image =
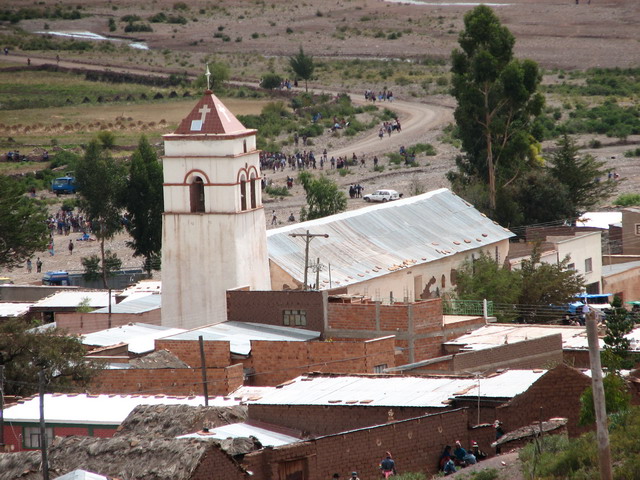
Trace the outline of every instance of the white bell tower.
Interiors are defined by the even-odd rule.
[[[262,203],[259,153],[256,149],[256,130],[245,128],[211,91],[207,90],[202,98],[174,133],[164,135],[165,153],[163,160],[164,184],[164,200],[162,266],[162,325],[188,328],[226,321],[226,290],[241,287],[262,290],[270,290],[270,277],[267,253],[265,214]]]

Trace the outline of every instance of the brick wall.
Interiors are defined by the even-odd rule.
[[[200,345],[199,340],[177,340],[157,339],[155,342],[155,350],[167,350],[184,362],[193,368],[201,368],[202,364],[201,360]],[[231,360],[230,343],[227,341],[213,341],[205,340],[203,344],[206,366],[209,368],[222,368],[231,365]]]
[[[395,357],[394,353],[395,341],[393,337],[385,337],[368,341],[288,342],[252,341],[251,359],[244,362],[245,367],[252,368],[254,372],[249,383],[253,385],[276,385],[307,372],[312,371],[343,373],[374,373],[374,366],[385,364],[389,367],[395,366]]]
[[[264,450],[246,455],[242,462],[246,469],[254,472],[254,477],[266,480],[275,480],[280,478],[279,473],[283,465],[300,465],[305,471],[305,478],[322,480],[331,478],[334,472],[339,472],[343,478],[347,472],[357,471],[361,480],[379,478],[379,463],[385,456],[385,451],[390,451],[396,463],[398,473],[422,472],[428,475],[437,473],[438,459],[445,445],[453,445],[458,438],[467,446],[471,441],[470,432],[467,427],[467,411],[463,409],[423,416],[379,426],[371,426],[352,431],[343,431],[338,434],[326,436],[312,440]],[[480,444],[484,451],[489,450],[488,445]]]
[[[568,365],[581,369],[590,369],[590,364],[589,353],[586,349],[584,350],[567,350],[563,351],[563,362]]]
[[[70,334],[86,334],[110,328],[116,327],[133,323],[143,323],[155,325],[161,325],[160,313],[162,309],[158,308],[151,311],[140,314],[111,314],[111,321],[109,324],[109,315],[106,313],[80,313],[76,312],[70,313],[56,313],[55,318],[58,327],[65,330]]]
[[[200,369],[162,369],[143,369],[103,370],[97,377],[92,384],[90,391],[96,394],[127,394],[144,393],[155,394],[160,393],[178,395],[203,395],[202,380],[202,373]],[[212,396],[219,395],[226,395],[243,385],[243,371],[242,364],[221,368],[207,368],[208,394]]]
[[[283,426],[315,435],[328,435],[352,429],[363,428],[435,413],[451,409],[446,406],[439,408],[413,407],[366,406],[358,405],[266,405],[248,404],[248,415],[250,419]],[[345,397],[344,401],[350,401]]]
[[[231,457],[220,449],[218,446],[212,445],[210,449],[206,452],[198,465],[191,475],[190,480],[209,480],[213,479],[240,480],[251,478],[244,469]]]
[[[307,326],[300,326],[299,328],[321,332],[324,332],[324,299],[326,293],[315,291],[241,291],[233,290],[227,292],[227,317],[229,321],[236,321],[260,323],[279,326],[283,326],[283,310],[305,310]],[[295,329],[295,325],[287,325]]]
[[[506,431],[522,427],[536,422],[554,417],[564,417],[568,419],[567,428],[571,436],[576,436],[589,429],[577,426],[580,408],[580,396],[591,383],[590,378],[575,369],[563,364],[561,364],[545,374],[526,391],[515,397],[509,402],[497,408],[496,412],[497,418],[503,422]]]

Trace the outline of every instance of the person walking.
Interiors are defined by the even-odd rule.
[[[26,265],[27,271],[28,273],[32,273],[32,262],[30,258],[28,260],[27,258]]]
[[[272,216],[271,225],[277,225],[277,217],[276,212],[274,209],[272,212]]]
[[[36,271],[37,273],[41,273],[42,269],[42,266],[43,262],[39,259],[41,258],[37,257],[36,266]]]
[[[74,246],[73,240],[70,240],[69,243],[68,248],[70,256],[71,255],[73,254]]]

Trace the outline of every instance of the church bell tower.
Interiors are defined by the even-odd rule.
[[[267,253],[265,216],[262,201],[259,154],[256,148],[256,130],[245,128],[211,91],[207,90],[204,95],[174,133],[164,135],[165,154],[163,158],[164,196],[162,263],[162,325],[183,328],[189,328],[226,321],[226,290],[243,287],[259,290],[270,290],[270,279]]]

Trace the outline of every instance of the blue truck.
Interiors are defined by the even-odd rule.
[[[75,177],[71,176],[64,176],[56,178],[52,182],[52,192],[58,195],[68,193],[75,194],[77,190],[76,181]]]

